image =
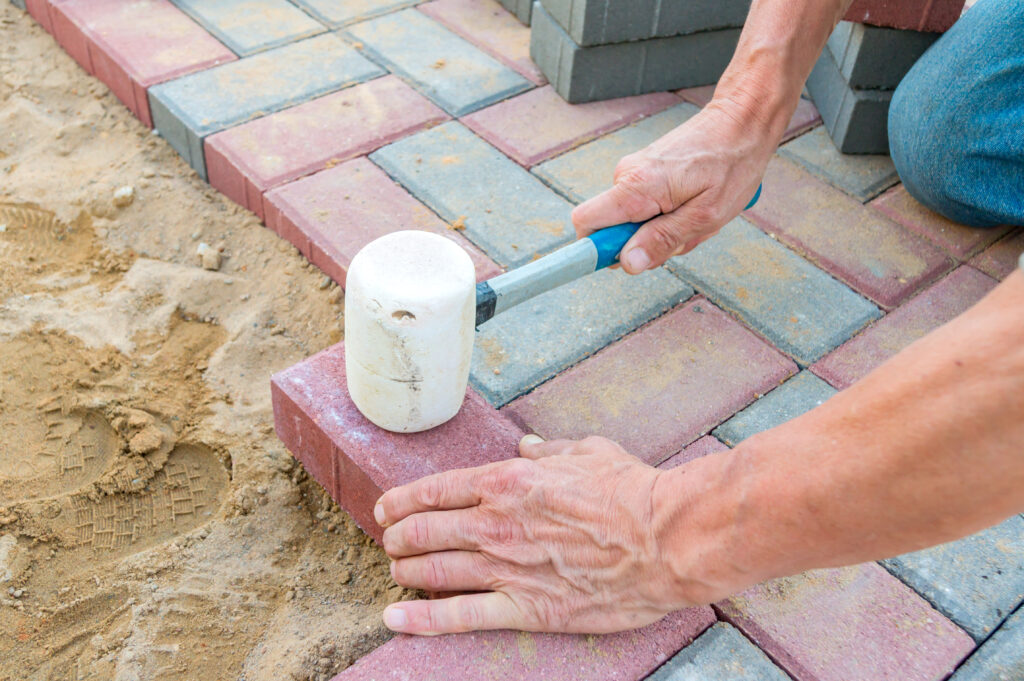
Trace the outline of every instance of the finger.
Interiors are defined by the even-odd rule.
[[[570,454],[574,452],[576,442],[569,440],[561,440],[545,441],[538,436],[534,435],[527,435],[520,441],[519,450],[521,457],[534,460],[551,456],[562,454]]]
[[[480,500],[475,484],[480,474],[480,469],[458,469],[424,477],[412,483],[389,490],[377,502],[374,509],[374,516],[379,525],[387,527],[415,513],[434,510],[466,508],[477,505]]]
[[[493,565],[482,553],[467,551],[445,551],[418,556],[401,558],[391,563],[391,574],[395,581],[404,587],[443,592],[460,591],[490,591],[495,585]]]
[[[629,222],[638,222],[647,220],[661,213],[662,209],[655,200],[645,195],[637,185],[626,181],[616,182],[613,187],[581,204],[574,209],[571,216],[578,238],[582,238],[602,228]]]
[[[706,209],[691,202],[668,214],[660,216],[644,224],[622,249],[620,260],[625,270],[632,275],[663,265],[668,258],[690,250],[705,237],[716,232],[721,226]]]
[[[481,630],[506,629],[522,629],[528,624],[509,596],[497,592],[479,594],[461,595],[450,598],[428,601],[405,601],[388,606],[383,613],[384,624],[393,631],[418,635],[434,635]]]
[[[485,520],[482,514],[471,509],[461,509],[418,513],[412,515],[387,528],[384,533],[382,543],[386,553],[394,559],[440,551],[455,550],[475,550],[479,548],[479,539],[484,533],[483,524]]]

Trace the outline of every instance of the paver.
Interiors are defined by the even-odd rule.
[[[325,31],[325,27],[287,0],[170,0],[240,56],[245,56],[319,34]]]
[[[964,663],[951,678],[950,681],[1024,681],[1024,608],[1020,608],[1009,620]]]
[[[26,9],[25,4],[25,0],[11,0],[12,4],[20,9],[24,10]]]
[[[533,12],[531,34],[531,56],[558,93],[569,102],[576,103],[614,98],[709,84],[718,80],[732,56],[738,41],[739,29],[723,29],[667,38],[657,38],[644,41],[587,47],[580,47],[541,6],[537,5]]]
[[[680,102],[678,98],[670,93],[658,93],[584,104],[569,104],[559,97],[550,85],[523,94],[464,117],[461,122],[519,163],[528,167],[618,128],[661,111]]]
[[[962,539],[883,561],[883,565],[981,643],[1024,601],[1024,518],[1015,515],[998,525]]]
[[[534,0],[498,0],[500,4],[515,16],[519,21],[527,26],[531,25],[532,15],[532,11]]]
[[[658,467],[664,470],[669,470],[704,456],[728,450],[729,448],[716,438],[710,435],[706,435],[699,438],[695,441],[659,464]]]
[[[706,631],[696,640],[677,654],[647,679],[651,681],[789,681],[789,677],[780,669],[760,650],[728,623],[718,622]]]
[[[860,90],[852,88],[845,80],[830,51],[825,49],[819,57],[806,82],[806,86],[836,147],[844,153],[869,154],[880,154],[889,152],[887,126],[889,106],[892,98],[893,90]]]
[[[1012,231],[1007,235],[971,259],[970,264],[980,270],[1000,280],[1004,279],[1018,268],[1018,260],[1024,249],[1024,229],[1018,229]]]
[[[369,152],[427,126],[447,120],[447,115],[395,76],[387,76],[319,98],[212,135],[205,143],[206,163],[210,184],[233,200],[264,217],[263,195],[267,190],[315,171]]]
[[[603,270],[548,292],[498,315],[482,325],[477,333],[470,373],[471,384],[494,406],[501,406],[648,321],[691,297],[694,291],[662,268],[634,277],[619,270]]]
[[[537,85],[542,85],[547,82],[540,70],[530,58],[529,51],[530,31],[515,17],[493,0],[433,0],[418,6],[418,9]]]
[[[841,20],[828,39],[827,46],[845,80],[851,87],[859,89],[881,89],[894,90],[911,67],[941,35],[936,33],[884,28]]]
[[[406,138],[379,150],[369,157],[445,220],[464,229],[464,234],[504,267],[517,267],[548,251],[573,239],[575,235],[569,216],[572,206],[515,163],[461,125],[453,121]]]
[[[966,260],[1010,231],[1010,226],[987,228],[974,228],[958,224],[928,209],[914,199],[901,183],[872,201],[869,205],[893,220],[936,243],[958,259]]]
[[[941,681],[975,647],[971,638],[880,566],[870,563],[842,568],[821,570],[763,583],[715,605],[721,616],[739,629],[797,681],[848,681],[852,679],[870,679],[874,681]]]
[[[93,75],[94,71],[89,48],[89,40],[73,19],[63,11],[62,2],[55,3],[51,0],[48,11],[52,28],[51,33],[67,54],[73,58],[88,74]]]
[[[888,309],[896,306],[915,292],[952,268],[953,261],[930,242],[871,210],[839,191],[828,186],[786,160],[776,157],[770,161],[763,180],[763,190],[759,202],[743,214],[746,218],[801,253],[830,273]]]
[[[644,40],[652,38],[675,36],[725,28],[739,28],[744,25],[751,0],[691,0],[684,2],[657,0],[540,0],[541,5],[578,46],[583,47]]]
[[[854,155],[841,153],[830,138],[826,129],[819,127],[781,146],[779,154],[802,165],[815,175],[862,202],[867,201],[900,181],[890,156],[884,154],[862,154]]]
[[[478,282],[501,273],[501,269],[477,248],[396,184],[381,170],[365,158],[360,157],[269,191],[265,196],[266,225],[297,247],[307,258],[344,288],[348,266],[358,251],[369,242],[388,233],[405,229],[421,229],[440,234],[455,241],[467,251],[474,263]]]
[[[837,392],[833,387],[806,369],[759,399],[714,430],[713,434],[727,445],[734,446],[756,434],[787,422],[822,404]]]
[[[106,84],[121,101],[146,125],[153,127],[146,90],[154,85],[236,59],[233,53],[166,0],[138,0],[128,3],[117,0],[65,0],[53,7],[55,37],[66,49],[73,44],[83,44],[88,53],[89,71]]]
[[[709,430],[797,371],[793,363],[702,297],[697,297],[508,405],[503,410],[524,427],[548,439],[561,438],[577,439],[591,435],[606,436],[649,464],[656,465]]]
[[[340,27],[414,5],[417,0],[346,0],[342,2],[335,0],[291,0],[296,4],[304,9],[322,23],[332,28]]]
[[[623,156],[640,150],[688,120],[700,110],[694,105],[684,102],[634,124],[595,140],[535,167],[532,172],[573,202],[579,203],[603,191],[612,185],[615,166]]]
[[[498,679],[513,681],[573,681],[577,679],[592,681],[613,681],[642,678],[681,648],[689,643],[715,621],[710,608],[702,607],[674,613],[656,623],[642,629],[601,636],[546,634],[507,631],[471,633],[436,637],[398,636],[360,660],[336,677],[334,681],[405,681],[412,679],[427,681],[491,681]]]
[[[965,311],[995,287],[996,281],[968,266],[962,266],[936,283],[815,364],[812,369],[839,389],[845,389],[908,345]]]
[[[686,255],[671,258],[666,266],[718,305],[737,314],[743,321],[803,365],[810,364],[845,341],[881,314],[875,305],[765,234],[741,218],[736,218],[722,228],[719,233]]]
[[[276,431],[282,441],[306,469],[353,518],[364,531],[379,542],[384,531],[372,518],[375,502],[384,491],[431,474],[453,469],[476,466],[518,456],[518,442],[524,433],[470,389],[460,412],[450,422],[425,432],[410,434],[390,433],[372,424],[358,411],[347,392],[344,364],[344,343],[339,343],[275,375],[271,379]]]
[[[360,42],[364,50],[395,73],[406,79],[421,92],[453,116],[461,116],[533,87],[529,81],[415,9],[407,9],[352,26],[346,31],[353,39]]]
[[[359,82],[385,74],[383,69],[364,58],[335,35],[328,34],[291,44],[152,87],[149,96],[154,125],[174,149],[180,153],[203,178],[207,178],[202,140],[209,135],[258,117],[263,116]]]
[[[780,144],[799,136],[811,129],[821,124],[821,117],[813,102],[805,96],[801,96],[788,125],[781,139]],[[702,108],[711,101],[715,90],[715,85],[709,85],[679,90],[675,93],[686,101]]]
[[[844,17],[848,21],[919,31],[943,32],[952,26],[961,14],[965,4],[965,0],[854,0]]]

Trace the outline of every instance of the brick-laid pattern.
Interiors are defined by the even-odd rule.
[[[999,525],[959,540],[883,561],[883,565],[971,635],[979,643],[985,640],[1024,599],[1024,518],[1014,515]]]
[[[1024,681],[1024,607],[1018,609],[994,635],[990,638],[959,668],[949,681]]]
[[[325,25],[334,28],[348,25],[416,4],[415,0],[291,0]]]
[[[770,162],[763,180],[763,191],[759,202],[744,214],[746,218],[801,253],[830,273],[888,309],[897,306],[920,288],[930,283],[952,268],[953,261],[932,243],[873,211],[867,210],[857,201],[830,187],[788,161],[775,157]]]
[[[887,124],[889,107],[893,90],[860,90],[852,88],[845,80],[830,51],[826,49],[819,56],[806,83],[806,88],[820,113],[824,124],[837,148],[844,153],[859,154],[882,154],[889,152]]]
[[[481,326],[476,337],[471,368],[471,383],[493,406],[502,406],[565,369],[692,296],[694,291],[662,268],[634,277],[619,270],[603,270],[548,292],[502,313]]]
[[[627,451],[655,466],[797,371],[793,363],[705,299],[698,297],[605,349],[502,409],[524,427],[546,438],[580,438],[592,435],[603,435],[621,444]]]
[[[529,57],[530,30],[494,1],[468,0],[433,0],[418,6],[418,9],[498,60],[535,84],[542,85],[547,82],[541,71]]]
[[[385,74],[381,68],[367,60],[332,33],[291,44],[155,86],[149,90],[149,100],[155,126],[172,147],[181,154],[203,178],[207,178],[203,146],[204,138],[219,131],[343,88]]]
[[[975,646],[971,638],[877,564],[871,563],[842,568],[821,570],[763,583],[715,605],[721,616],[742,631],[797,681],[849,681],[854,678],[876,681],[942,681]]]
[[[523,94],[464,117],[461,122],[520,164],[528,167],[618,128],[654,114],[680,102],[672,93],[658,93],[584,104],[568,104],[556,94],[550,85]]]
[[[759,649],[728,623],[718,622],[702,634],[698,639],[678,653],[649,677],[646,681],[703,681],[707,680],[736,681],[789,681],[789,677],[780,669]]]
[[[528,89],[533,85],[523,77],[415,9],[407,9],[349,27],[346,32],[373,58],[404,78],[443,109],[455,116],[461,116]]]
[[[326,28],[287,0],[171,0],[237,54],[245,56],[276,47],[324,32]]]
[[[464,228],[464,234],[504,267],[516,267],[573,239],[575,234],[569,218],[572,206],[519,166],[457,122],[450,122],[386,146],[371,155],[371,159],[448,222]]]
[[[884,154],[843,154],[836,147],[825,128],[820,127],[785,144],[779,148],[779,154],[802,165],[812,173],[839,189],[863,202],[869,200],[899,181],[895,167],[890,157]]]
[[[374,239],[399,230],[422,229],[450,238],[467,251],[473,261],[478,282],[500,274],[502,270],[475,246],[391,180],[384,172],[365,158],[360,157],[269,191],[265,196],[266,225],[293,244],[309,260],[344,288],[349,264],[360,249]]]
[[[881,89],[894,90],[909,70],[925,51],[941,36],[937,33],[892,29],[841,21],[832,32],[826,45],[845,80],[851,87],[859,89]]]
[[[714,436],[726,444],[733,446],[756,434],[782,424],[822,404],[835,394],[836,390],[827,383],[806,369],[762,397],[721,425],[713,431]]]
[[[263,193],[270,189],[310,173],[366,153],[424,128],[447,120],[447,115],[395,76],[386,76],[293,107],[210,136],[205,145],[207,171],[210,184],[237,203],[264,217]]]
[[[907,30],[938,32],[943,32],[949,29],[961,15],[966,0],[854,0],[843,19],[849,21]]]
[[[670,259],[666,266],[718,305],[737,314],[745,322],[803,365],[810,364],[848,339],[864,326],[882,315],[875,305],[739,217],[724,226],[719,233],[687,254]]]

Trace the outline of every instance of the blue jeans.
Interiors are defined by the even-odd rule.
[[[891,157],[908,192],[924,205],[958,223],[979,227],[989,227],[1003,224],[1024,225],[1024,0],[980,0],[920,58],[895,91],[890,107],[888,125]]]

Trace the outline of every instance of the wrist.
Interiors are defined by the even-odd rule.
[[[713,98],[707,107],[720,110],[736,120],[748,132],[771,141],[773,148],[783,136],[798,102],[802,88],[802,82],[786,76],[785,57],[772,47],[753,47],[736,54],[717,85]]]

